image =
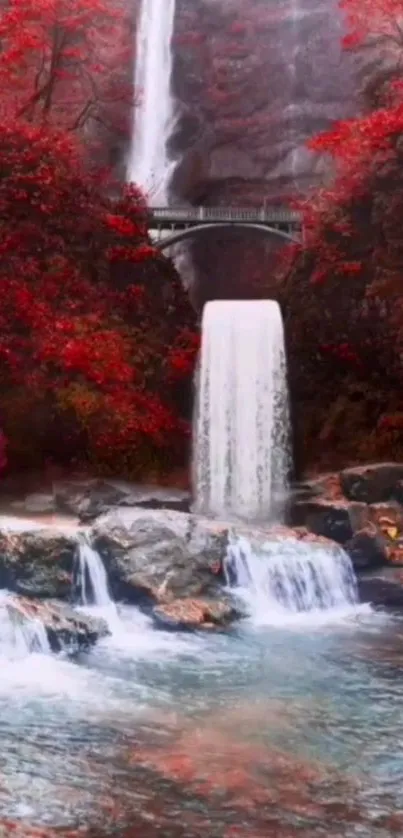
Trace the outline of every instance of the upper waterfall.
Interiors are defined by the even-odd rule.
[[[279,514],[284,495],[288,465],[288,446],[289,432],[285,350],[282,319],[279,305],[272,301],[216,301],[206,304],[203,314],[198,394],[194,427],[194,484],[197,510],[201,513],[252,520],[266,520]]]
[[[173,165],[169,160],[167,149],[167,141],[172,130],[174,118],[173,103],[171,93],[172,57],[172,42],[176,5],[176,0],[143,0],[137,34],[135,73],[135,93],[140,99],[134,115],[133,136],[128,168],[128,180],[137,184],[147,192],[149,203],[156,205],[165,205],[168,200],[167,192]]]

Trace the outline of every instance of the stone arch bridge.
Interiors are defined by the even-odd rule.
[[[247,208],[205,207],[190,207],[186,208],[178,207],[152,207],[147,210],[150,236],[153,242],[163,250],[192,237],[196,234],[211,230],[240,228],[253,230],[264,235],[290,242],[300,242],[302,237],[301,217],[298,212],[279,207],[256,209]]]

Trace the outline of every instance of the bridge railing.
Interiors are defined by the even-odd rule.
[[[204,221],[254,222],[258,221],[276,223],[300,223],[301,217],[298,212],[286,208],[265,206],[259,209],[249,208],[203,207],[152,207],[147,210],[148,217],[157,221],[181,221],[185,222]]]

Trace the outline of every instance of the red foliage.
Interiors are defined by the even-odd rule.
[[[121,69],[130,59],[128,29],[129,21],[123,3],[106,0],[10,0],[2,9],[0,16],[0,82],[2,90],[2,118],[25,118],[31,121],[50,123],[69,130],[85,129],[88,138],[88,128],[97,124],[106,125],[116,131],[120,126],[116,125],[117,105],[123,102],[128,113],[133,100],[133,91],[122,76]]]
[[[403,45],[403,33],[400,27],[400,23],[402,12],[402,0],[340,0],[340,7],[345,13],[349,30],[343,40],[345,48],[351,49],[369,42],[382,42],[383,49],[394,51]]]
[[[334,176],[324,188],[315,192],[302,206],[305,233],[303,247],[284,258],[282,267],[283,301],[289,323],[291,384],[303,416],[303,437],[304,459],[318,458],[317,438],[330,443],[333,454],[339,445],[346,459],[364,460],[403,455],[403,424],[395,418],[403,415],[403,307],[401,291],[401,267],[403,263],[403,239],[400,220],[403,212],[403,38],[400,21],[403,10],[403,0],[340,0],[349,28],[344,47],[358,51],[364,68],[363,107],[360,116],[340,122],[308,143],[311,149],[328,158]],[[340,459],[325,465],[340,464]],[[343,431],[348,422],[349,434]]]
[[[181,446],[186,429],[169,394],[160,395],[166,370],[167,344],[187,351],[187,344],[175,343],[178,328],[172,314],[177,303],[183,326],[192,319],[182,302],[178,277],[148,240],[144,198],[134,186],[126,190],[111,182],[110,173],[97,169],[95,151],[106,130],[118,135],[130,126],[134,92],[125,72],[131,74],[132,24],[126,4],[109,0],[10,0],[0,11],[0,81],[2,89],[0,116],[0,371],[2,424],[8,437],[11,463],[37,454],[37,458],[52,456],[56,448],[68,457],[80,449],[81,456],[113,467],[133,470],[150,469]],[[6,464],[0,437],[0,469]]]
[[[178,379],[191,375],[194,369],[196,359],[200,346],[200,339],[199,334],[187,328],[181,330],[178,335],[168,354],[167,362],[169,374],[172,379]]]
[[[87,456],[108,461],[130,452],[131,467],[140,469],[161,451],[175,446],[175,437],[182,438],[185,429],[168,400],[162,401],[156,390],[166,361],[166,349],[153,324],[153,298],[145,292],[143,266],[155,263],[155,250],[149,245],[139,211],[143,199],[133,188],[113,202],[104,194],[102,180],[84,170],[76,144],[69,135],[21,122],[0,124],[0,152],[2,163],[0,174],[0,341],[2,405],[12,450],[17,444],[19,418],[26,429],[27,408],[33,421],[36,413],[69,416],[67,438],[77,429],[84,438]],[[174,345],[186,353],[191,333]]]

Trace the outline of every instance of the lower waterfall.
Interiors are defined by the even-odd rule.
[[[206,515],[238,518],[250,521],[280,518],[284,501],[289,463],[289,421],[283,324],[279,305],[272,301],[214,301],[205,305],[202,324],[202,341],[194,434],[194,490],[196,511]]]
[[[341,547],[329,549],[318,547],[289,539],[279,542],[268,542],[255,550],[246,538],[233,539],[228,549],[225,564],[225,572],[228,585],[236,589],[245,601],[250,612],[259,621],[274,621],[304,612],[320,612],[348,608],[358,605],[357,584],[351,560]]]

